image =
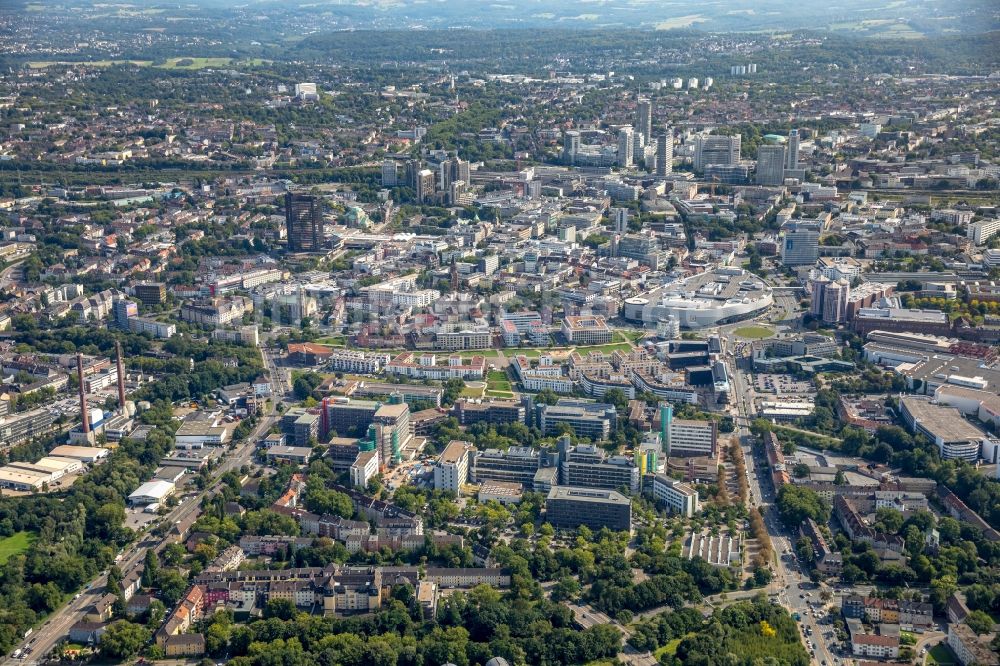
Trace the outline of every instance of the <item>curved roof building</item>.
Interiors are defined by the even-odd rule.
[[[758,276],[739,268],[729,267],[719,267],[710,271],[680,279],[636,297],[626,299],[623,315],[625,319],[650,325],[670,316],[675,317],[681,327],[689,329],[703,328],[752,318],[768,310],[774,303],[771,286]]]

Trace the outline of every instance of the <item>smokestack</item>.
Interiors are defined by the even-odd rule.
[[[117,381],[119,400],[121,412],[124,414],[126,410],[126,400],[123,365],[120,342],[116,340],[116,353],[117,375]]]
[[[82,430],[84,434],[90,433],[90,425],[85,392],[82,358],[82,353],[77,353],[77,363],[79,386],[80,405],[82,421]]]

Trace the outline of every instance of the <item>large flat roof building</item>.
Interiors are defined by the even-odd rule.
[[[929,399],[916,396],[905,396],[900,399],[900,411],[908,426],[915,432],[925,435],[937,445],[943,459],[960,459],[972,462],[978,459],[984,441],[989,439],[987,434],[962,417],[957,409],[932,403]]]
[[[947,313],[935,310],[928,310],[893,308],[881,308],[873,307],[859,309],[851,324],[854,330],[860,335],[865,335],[873,330],[910,332],[917,333],[939,335],[949,335],[952,329]]]
[[[673,317],[682,328],[697,329],[751,318],[769,309],[774,303],[771,287],[759,277],[740,268],[720,267],[713,270],[676,280],[668,284],[624,301],[623,315],[626,320],[638,322],[652,326],[658,321]]]
[[[558,528],[571,529],[584,525],[594,530],[599,530],[605,527],[617,531],[629,531],[631,527],[631,499],[613,490],[556,486],[551,489],[546,500],[546,521]]]
[[[83,462],[92,463],[109,456],[109,449],[98,447],[91,447],[68,445],[60,445],[52,449],[49,453],[50,456],[75,459]]]

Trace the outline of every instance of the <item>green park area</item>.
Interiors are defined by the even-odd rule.
[[[492,371],[488,374],[487,381],[486,396],[498,398],[513,398],[514,396],[511,384],[505,372],[501,371]]]
[[[6,563],[9,558],[24,552],[30,547],[37,537],[34,533],[22,531],[0,540],[0,565]]]
[[[770,337],[774,335],[774,331],[769,328],[761,326],[750,325],[736,329],[732,332],[739,337],[749,339],[762,339]]]

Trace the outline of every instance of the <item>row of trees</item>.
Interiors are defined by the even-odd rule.
[[[572,613],[565,606],[540,598],[505,595],[485,585],[444,599],[433,622],[425,622],[411,586],[403,585],[395,587],[387,604],[377,613],[361,617],[342,619],[325,618],[296,612],[294,605],[286,600],[273,600],[265,610],[264,617],[245,625],[235,625],[231,613],[217,613],[202,624],[208,653],[215,657],[230,656],[228,663],[237,666],[310,666],[322,664],[404,666],[451,663],[461,666],[485,662],[495,655],[513,663],[576,664],[616,656],[621,645],[620,631],[606,624],[579,632],[573,625]]]

